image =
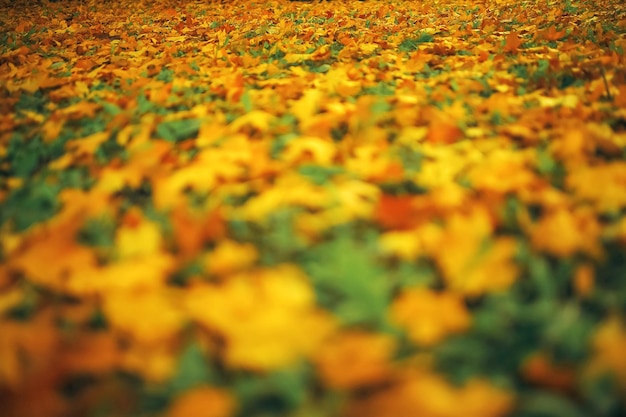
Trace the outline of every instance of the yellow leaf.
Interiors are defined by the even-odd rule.
[[[98,132],[91,135],[74,140],[70,141],[66,144],[66,149],[76,156],[89,155],[93,155],[95,151],[99,148],[102,143],[108,140],[110,136],[110,132]]]
[[[333,322],[326,314],[316,308],[314,294],[307,279],[299,269],[290,265],[280,265],[270,269],[262,269],[233,276],[219,286],[207,285],[193,288],[188,292],[187,306],[190,316],[221,336],[227,341],[223,355],[226,362],[231,367],[255,370],[271,370],[290,365],[299,359],[313,353],[334,327]]]
[[[498,193],[505,193],[519,190],[532,184],[535,179],[534,175],[528,166],[525,156],[516,151],[512,151],[498,150],[491,153],[478,164],[469,172],[468,177],[475,188]]]
[[[311,53],[288,53],[282,58],[288,63],[292,63],[303,62],[307,60],[311,59]]]
[[[423,249],[419,237],[415,231],[390,231],[381,235],[379,243],[383,253],[397,256],[401,259],[409,261],[416,260],[419,255],[423,253]]]
[[[604,213],[617,212],[626,206],[626,175],[626,162],[620,161],[616,162],[609,162],[597,166],[581,167],[569,173],[566,180],[567,188],[573,192],[577,199],[592,203],[597,210]]]
[[[126,291],[122,292],[110,292],[104,297],[103,310],[106,317],[113,329],[127,334],[140,343],[147,344],[153,344],[162,343],[174,337],[182,326],[184,318],[182,312],[175,308],[171,300],[160,292],[152,291],[147,292]]]
[[[162,235],[159,227],[156,223],[140,218],[137,224],[123,225],[117,230],[115,242],[117,251],[120,257],[124,258],[138,256],[148,256],[159,252],[162,246]]]
[[[431,346],[439,342],[449,335],[467,330],[470,325],[471,317],[464,304],[462,298],[457,295],[447,292],[436,292],[426,288],[413,288],[404,292],[393,303],[391,309],[392,320],[407,330],[410,339],[419,345]]]
[[[253,244],[240,243],[230,240],[222,240],[215,249],[206,256],[205,261],[207,269],[212,274],[223,276],[246,269],[255,263],[258,257],[258,252]]]
[[[378,44],[374,43],[360,43],[359,46],[360,51],[368,55],[374,53],[378,48]]]
[[[80,295],[88,295],[101,294],[119,291],[143,290],[161,288],[169,274],[173,271],[175,265],[174,258],[170,255],[159,253],[141,257],[132,257],[122,261],[96,268],[85,268],[67,277],[66,288],[70,293]]]
[[[93,102],[86,101],[82,101],[71,105],[60,110],[61,113],[65,115],[72,120],[76,120],[84,118],[93,118],[96,114],[101,108],[100,104]]]
[[[262,132],[267,131],[269,127],[271,122],[275,119],[275,115],[264,111],[258,110],[254,110],[249,112],[235,120],[229,127],[231,132],[239,132],[241,128],[247,125],[251,126],[257,129]]]
[[[334,144],[331,140],[325,140],[319,137],[307,136],[302,136],[291,140],[281,155],[281,159],[291,164],[310,163],[323,166],[332,164],[336,154],[336,148]]]
[[[307,89],[301,97],[291,105],[291,111],[301,123],[305,123],[319,111],[323,99],[323,95],[318,89]]]

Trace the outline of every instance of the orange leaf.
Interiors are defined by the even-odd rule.
[[[408,228],[413,224],[412,215],[413,210],[412,206],[413,198],[410,196],[394,196],[385,194],[380,198],[377,208],[376,206],[375,217],[377,222],[387,229],[401,229]]]
[[[93,251],[77,244],[74,238],[75,232],[64,227],[58,227],[52,230],[32,234],[32,238],[25,250],[11,260],[11,267],[25,274],[32,282],[43,286],[65,290],[65,279],[68,274],[92,267],[97,262]]]
[[[572,387],[576,379],[576,375],[574,369],[556,365],[552,363],[549,358],[542,354],[535,354],[529,358],[523,366],[523,374],[526,379],[536,384],[547,387],[559,390],[565,390]]]
[[[173,8],[167,8],[163,13],[164,16],[169,17],[171,18],[176,16],[177,15],[177,11]]]
[[[369,333],[362,331],[348,331],[331,338],[319,351],[315,358],[315,363],[324,382],[330,387],[342,389],[348,389],[380,382],[390,375],[390,360],[395,348],[395,340],[388,335]]]
[[[426,136],[426,141],[431,143],[440,144],[448,144],[453,143],[457,141],[463,137],[463,133],[461,129],[453,123],[446,121],[442,121],[438,122],[432,123]]]
[[[523,42],[516,32],[510,32],[507,36],[505,45],[503,51],[506,52],[517,52],[517,51]]]
[[[542,33],[543,39],[550,41],[554,41],[559,40],[563,38],[565,34],[565,31],[557,31],[554,26],[550,26],[550,27],[543,31]]]
[[[233,414],[235,407],[234,401],[230,394],[222,390],[205,386],[191,389],[175,400],[166,417],[227,417]]]
[[[74,342],[69,348],[64,350],[61,360],[65,369],[75,372],[104,373],[109,371],[119,364],[120,351],[117,340],[113,335],[106,333],[97,333],[92,335],[85,335]]]
[[[626,109],[626,84],[618,86],[618,93],[615,98],[615,105],[623,109]]]

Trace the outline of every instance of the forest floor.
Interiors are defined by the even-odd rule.
[[[339,1],[319,3],[277,1],[69,1],[0,6],[0,399],[5,417],[235,417],[505,417],[614,417],[626,415],[626,6],[620,0],[592,1],[517,0]]]

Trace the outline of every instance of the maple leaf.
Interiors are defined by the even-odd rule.
[[[253,265],[259,256],[256,249],[252,244],[241,244],[228,240],[222,240],[216,248],[206,256],[206,267],[209,272],[216,275],[221,276],[227,275],[231,273],[243,270]]]
[[[162,234],[160,229],[156,223],[144,219],[140,212],[131,212],[126,214],[126,219],[132,218],[132,220],[126,220],[116,232],[115,243],[117,252],[119,257],[124,258],[147,256],[153,255],[158,253],[162,247]]]
[[[563,209],[559,209],[545,214],[532,230],[531,239],[533,244],[537,249],[544,250],[557,256],[565,257],[572,256],[579,251],[598,255],[600,250],[597,246],[597,241],[600,229],[595,219],[590,212],[582,210],[577,210],[573,212]]]
[[[451,293],[439,293],[423,288],[407,289],[393,303],[391,307],[391,316],[393,321],[407,330],[409,336],[415,343],[427,346],[436,344],[448,335],[465,331],[470,327],[471,321],[470,315],[464,305],[461,297]]]
[[[375,384],[381,382],[390,377],[391,373],[391,359],[395,346],[395,341],[391,336],[383,334],[377,334],[360,331],[346,331],[338,334],[327,341],[319,350],[314,357],[314,361],[325,384],[331,387],[341,389],[361,387]]]
[[[410,227],[414,224],[413,213],[414,213],[413,204],[413,197],[408,195],[402,196],[393,196],[383,194],[380,199],[376,211],[376,220],[384,227],[393,229]]]
[[[443,121],[436,121],[432,123],[426,135],[425,140],[431,143],[438,144],[449,144],[457,141],[463,137],[463,132],[456,124],[451,122],[441,120]]]
[[[142,344],[154,344],[163,343],[175,336],[183,324],[183,315],[166,296],[157,292],[122,292],[110,291],[104,301],[103,310],[109,323],[115,330],[126,333]]]
[[[228,344],[223,354],[227,363],[232,367],[256,370],[269,370],[287,366],[302,357],[310,355],[334,327],[331,319],[314,307],[313,292],[301,271],[292,265],[280,265],[271,269],[258,270],[233,276],[221,286],[197,286],[188,295],[187,307],[190,315],[211,330],[217,332],[226,338]],[[212,309],[206,309],[206,305],[211,305]]]
[[[551,26],[541,32],[541,35],[545,40],[550,41],[554,41],[562,39],[565,36],[566,32],[565,30],[559,31],[554,27],[556,26]]]
[[[76,274],[86,269],[91,269],[96,263],[96,255],[91,249],[79,245],[75,238],[77,225],[70,223],[61,223],[50,227],[34,230],[26,243],[20,250],[13,253],[9,264],[11,268],[24,274],[31,280],[45,287],[53,288],[59,291],[66,291],[65,281],[68,275]]]
[[[386,320],[386,307],[389,301],[391,285],[385,280],[381,270],[364,248],[344,235],[339,238],[308,253],[309,259],[305,266],[316,286],[316,290],[321,298],[327,297],[329,305],[345,323],[358,324],[383,325]]]
[[[511,52],[513,53],[518,51],[520,46],[523,44],[523,39],[516,32],[512,31],[506,37],[503,49],[504,52]]]

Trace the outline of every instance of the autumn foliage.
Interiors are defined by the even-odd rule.
[[[127,0],[43,2],[37,4],[1,3],[0,21],[0,415],[11,417],[251,417],[274,416],[303,417],[614,417],[626,415],[626,13],[621,0],[339,1],[332,2]]]

